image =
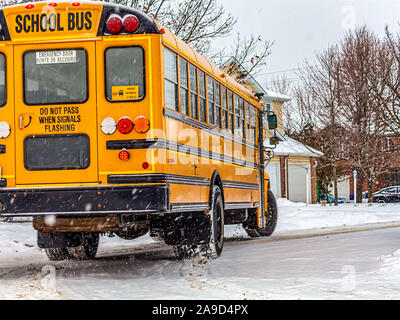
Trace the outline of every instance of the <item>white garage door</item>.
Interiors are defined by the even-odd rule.
[[[295,202],[302,202],[307,203],[307,164],[299,163],[290,163],[288,167],[288,176],[289,184],[288,182],[289,190],[289,200]]]
[[[270,181],[270,187],[276,199],[281,197],[280,174],[280,163],[278,162],[270,162],[266,167],[265,172],[269,175]]]

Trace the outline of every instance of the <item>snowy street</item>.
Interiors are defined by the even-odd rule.
[[[175,261],[171,248],[154,241],[147,235],[132,241],[102,237],[98,256],[94,261],[72,262],[49,262],[44,254],[36,246],[35,233],[30,223],[0,223],[0,299],[7,299],[400,299],[400,206],[395,204],[370,206],[346,204],[336,207],[328,206],[296,204],[280,199],[278,203],[280,218],[276,232],[271,238],[249,239],[240,226],[226,226],[227,239],[221,258],[205,262],[198,260]]]

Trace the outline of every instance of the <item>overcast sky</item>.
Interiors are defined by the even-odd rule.
[[[347,30],[356,26],[366,24],[374,31],[383,37],[386,24],[393,31],[400,31],[399,23],[400,19],[400,0],[220,0],[227,11],[238,18],[238,22],[235,28],[235,34],[238,30],[244,36],[252,33],[256,36],[261,35],[263,39],[275,40],[271,55],[268,59],[268,64],[257,78],[261,84],[267,87],[270,82],[271,76],[280,75],[277,71],[292,69],[301,65],[305,59],[312,60],[316,53],[341,39]],[[288,77],[296,81],[296,75],[291,72],[287,72]],[[222,44],[229,46],[230,39],[223,39]]]

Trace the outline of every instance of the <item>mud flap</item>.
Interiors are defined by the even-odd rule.
[[[76,247],[82,244],[83,238],[81,233],[56,233],[42,232],[38,232],[37,243],[39,248],[57,248]]]
[[[209,216],[202,213],[169,214],[164,216],[164,238],[167,245],[196,245],[209,243],[211,234],[210,229],[211,225]]]

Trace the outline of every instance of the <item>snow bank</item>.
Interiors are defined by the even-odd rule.
[[[372,204],[364,203],[355,205],[350,203],[340,204],[338,206],[330,205],[323,206],[318,204],[307,205],[303,203],[294,203],[284,199],[278,199],[278,223],[275,233],[283,233],[289,231],[306,230],[320,228],[334,228],[346,226],[351,226],[363,224],[400,221],[400,204]]]

